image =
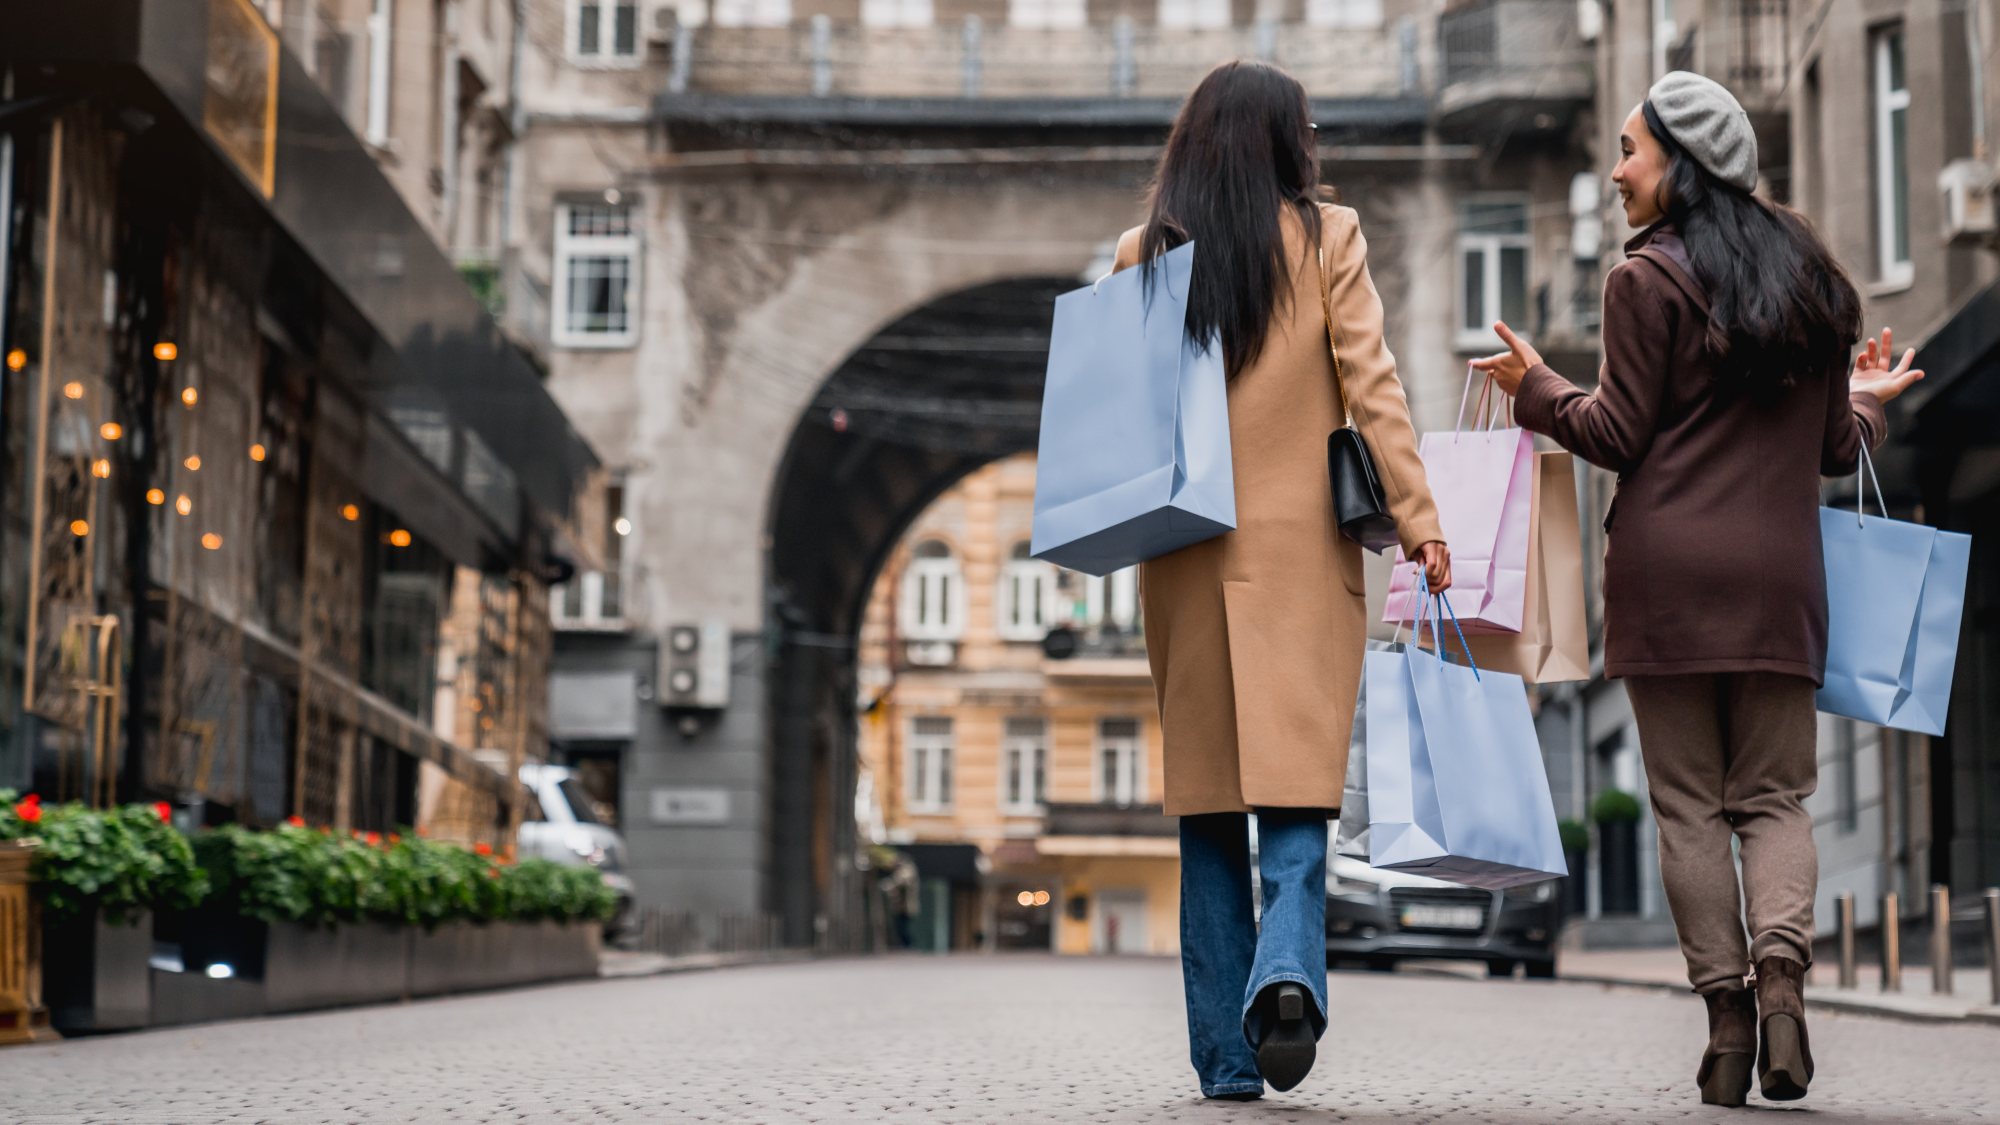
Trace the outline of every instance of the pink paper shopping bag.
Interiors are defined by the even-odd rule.
[[[1528,552],[1533,523],[1534,446],[1532,436],[1522,428],[1502,425],[1505,405],[1496,401],[1489,412],[1488,397],[1502,398],[1487,381],[1471,429],[1465,427],[1464,408],[1473,375],[1469,372],[1458,423],[1452,432],[1426,433],[1420,441],[1420,452],[1452,559],[1452,598],[1466,633],[1515,633],[1523,627],[1528,569]],[[1414,622],[1421,600],[1415,579],[1417,568],[1399,552],[1384,612],[1384,622]]]

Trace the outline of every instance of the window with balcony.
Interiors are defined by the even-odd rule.
[[[1460,291],[1457,345],[1463,350],[1492,350],[1496,339],[1490,327],[1495,320],[1504,320],[1519,333],[1527,323],[1530,243],[1528,202],[1511,196],[1473,199],[1461,204],[1458,249]]]
[[[559,204],[556,217],[552,338],[558,346],[576,348],[628,347],[636,342],[639,241],[630,206],[607,203]]]
[[[1139,721],[1134,719],[1102,719],[1098,725],[1098,800],[1103,803],[1127,806],[1145,802],[1145,750]]]
[[[790,24],[792,16],[790,0],[713,0],[712,21],[715,26],[727,28],[783,28]]]
[[[1899,24],[1877,28],[1872,37],[1874,162],[1878,274],[1883,283],[1906,284],[1914,278],[1910,237],[1907,144],[1910,97],[1906,79],[1903,27]]]
[[[907,763],[909,811],[914,814],[936,814],[950,811],[952,803],[954,741],[952,718],[940,716],[921,716],[913,719],[908,745]]]
[[[1383,26],[1384,20],[1382,0],[1306,0],[1306,20],[1309,26],[1342,29],[1377,29]]]
[[[928,28],[934,24],[933,0],[862,0],[861,18],[864,28]]]
[[[914,641],[956,641],[964,634],[964,585],[960,564],[947,545],[937,540],[926,540],[914,549],[902,579],[900,629],[905,638]]]
[[[1137,568],[1127,568],[1103,577],[1084,576],[1084,624],[1090,627],[1110,626],[1123,631],[1134,629],[1139,619]]]
[[[1030,557],[1030,543],[1016,543],[1002,569],[998,600],[998,633],[1004,641],[1039,641],[1047,634],[1054,612],[1056,576],[1053,566]]]
[[[1002,749],[1000,806],[1003,812],[1015,815],[1033,815],[1041,812],[1046,798],[1046,767],[1047,751],[1046,722],[1038,718],[1011,718],[1006,720]]]
[[[1229,0],[1159,0],[1157,16],[1159,26],[1170,29],[1223,29],[1231,25],[1231,5]]]
[[[1080,29],[1086,25],[1086,10],[1084,0],[1008,0],[1008,24],[1014,28],[1047,30],[1058,29]]]
[[[572,0],[570,11],[570,55],[576,62],[596,64],[628,64],[636,62],[639,54],[638,5],[635,0]]]
[[[634,526],[625,511],[625,487],[621,480],[607,486],[605,496],[606,537],[601,547],[604,570],[580,572],[551,592],[554,622],[557,626],[583,629],[623,626],[626,609],[626,542]]]

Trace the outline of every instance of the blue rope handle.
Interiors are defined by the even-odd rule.
[[[1418,581],[1424,600],[1420,606],[1416,624],[1415,640],[1420,649],[1423,624],[1427,616],[1431,622],[1434,652],[1441,663],[1448,662],[1448,654],[1444,651],[1441,630],[1441,623],[1444,615],[1449,615],[1463,652],[1477,682],[1483,682],[1483,678],[1470,651],[1460,624],[1446,594],[1429,595],[1427,577],[1420,565],[1418,571]],[[1442,613],[1434,616],[1426,612],[1433,601],[1442,608]]]

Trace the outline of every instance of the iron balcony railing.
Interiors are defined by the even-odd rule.
[[[1577,24],[1577,4],[1572,0],[1487,0],[1446,11],[1438,21],[1438,83],[1441,88],[1520,79],[1550,95],[1569,89],[1575,79],[1590,81],[1594,62],[1592,47],[1582,39]]]
[[[1153,837],[1174,836],[1178,830],[1176,820],[1163,814],[1160,804],[1119,805],[1112,803],[1051,803],[1046,806],[1044,835],[1088,837],[1096,836]]]
[[[959,24],[907,29],[866,28],[821,17],[784,28],[679,27],[671,37],[668,84],[669,95],[1028,99],[1125,97],[1179,99],[1213,64],[1247,56],[1281,63],[1320,98],[1417,96],[1423,89],[1416,24],[1406,21],[1376,29],[1338,30],[1268,20],[1238,27],[1197,30],[1141,26],[1126,18],[1107,25],[1055,30],[1019,28],[970,18]]]

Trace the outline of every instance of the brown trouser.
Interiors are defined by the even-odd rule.
[[[1699,991],[1741,986],[1755,959],[1778,955],[1810,964],[1818,863],[1811,820],[1802,803],[1817,785],[1815,687],[1806,678],[1772,673],[1631,677],[1625,681],[1638,725],[1653,810],[1658,827],[1661,873],[1692,985]],[[1732,835],[1740,841],[1741,891],[1731,845]],[[1743,909],[1746,902],[1750,939],[1747,945]]]

